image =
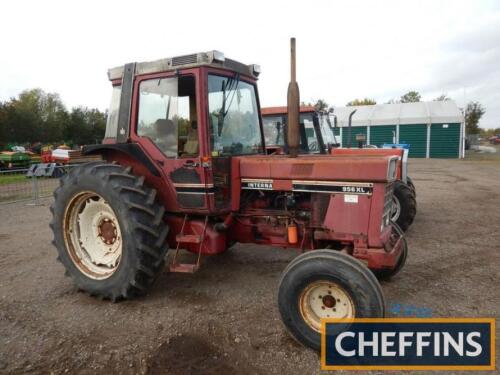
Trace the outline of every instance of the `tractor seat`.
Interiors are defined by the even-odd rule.
[[[189,129],[187,136],[187,140],[184,146],[184,153],[190,155],[196,155],[198,154],[198,150],[199,144],[198,139],[197,126],[196,121],[193,121]]]

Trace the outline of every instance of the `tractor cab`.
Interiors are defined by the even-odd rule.
[[[157,187],[168,203],[166,209],[170,211],[218,212],[229,209],[230,199],[230,161],[232,156],[264,154],[264,148],[256,82],[261,68],[257,65],[246,65],[226,58],[220,51],[206,52],[148,62],[129,64],[109,70],[108,74],[113,86],[113,90],[104,144],[114,145],[118,153],[133,149],[128,155],[143,154],[142,159],[149,160],[150,172],[164,178],[157,181]]]

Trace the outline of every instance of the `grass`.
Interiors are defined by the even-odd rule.
[[[25,174],[0,174],[0,185],[10,184],[20,182],[29,181],[29,179],[27,179]]]

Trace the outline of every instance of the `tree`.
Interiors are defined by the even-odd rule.
[[[466,134],[478,134],[480,131],[479,125],[479,121],[485,112],[485,108],[478,102],[469,102],[466,107],[465,114]]]
[[[102,112],[97,109],[93,108],[94,109],[87,109],[86,121],[90,129],[91,139],[91,143],[100,143],[104,137],[107,119],[107,112]]]
[[[400,102],[403,103],[420,102],[421,98],[421,95],[416,91],[410,91],[400,97]]]
[[[32,89],[23,91],[18,98],[13,98],[4,105],[6,114],[4,133],[9,142],[20,143],[24,143],[36,141],[49,142],[57,141],[62,139],[64,127],[67,121],[68,115],[65,107],[58,94],[52,93],[46,93],[40,89]]]
[[[326,101],[322,99],[318,99],[314,105],[316,111],[326,111],[329,109],[329,105]]]
[[[372,105],[376,105],[377,103],[374,99],[366,98],[362,99],[355,99],[347,103],[346,106],[359,106]]]
[[[100,142],[104,136],[107,114],[95,109],[91,109],[84,107],[73,108],[69,114],[59,95],[55,93],[47,93],[40,89],[24,90],[18,97],[4,103],[0,103],[0,148],[8,143],[30,145],[36,142],[53,143],[86,144]]]
[[[106,120],[106,114],[101,112],[97,109],[90,109],[86,107],[76,107],[78,108],[73,108],[69,116],[69,120],[65,129],[64,135],[64,139],[70,143],[80,145],[98,143],[103,139],[105,130]]]
[[[498,128],[492,129],[494,128],[489,129],[485,129],[481,128],[480,131],[480,136],[483,137],[488,138],[492,136],[500,134],[500,128]]]
[[[433,101],[447,101],[452,100],[445,94],[441,94],[441,95],[434,99]]]
[[[6,136],[6,125],[7,115],[5,105],[4,103],[0,102],[0,151],[2,151],[5,146]]]

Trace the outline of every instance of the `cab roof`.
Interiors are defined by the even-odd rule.
[[[285,106],[279,106],[275,107],[267,107],[261,108],[261,113],[263,116],[268,115],[283,115],[287,114],[288,110],[289,109]],[[314,112],[316,111],[314,106],[306,105],[301,105],[300,108],[300,113],[305,113]]]
[[[229,70],[257,79],[260,72],[260,66],[253,64],[248,65],[226,58],[222,52],[214,50],[213,51],[203,52],[193,54],[161,59],[153,61],[135,63],[135,71],[134,75],[138,75],[162,72],[195,67],[206,66],[225,69]],[[123,78],[124,66],[119,66],[108,70],[108,76],[110,80],[115,80]]]

